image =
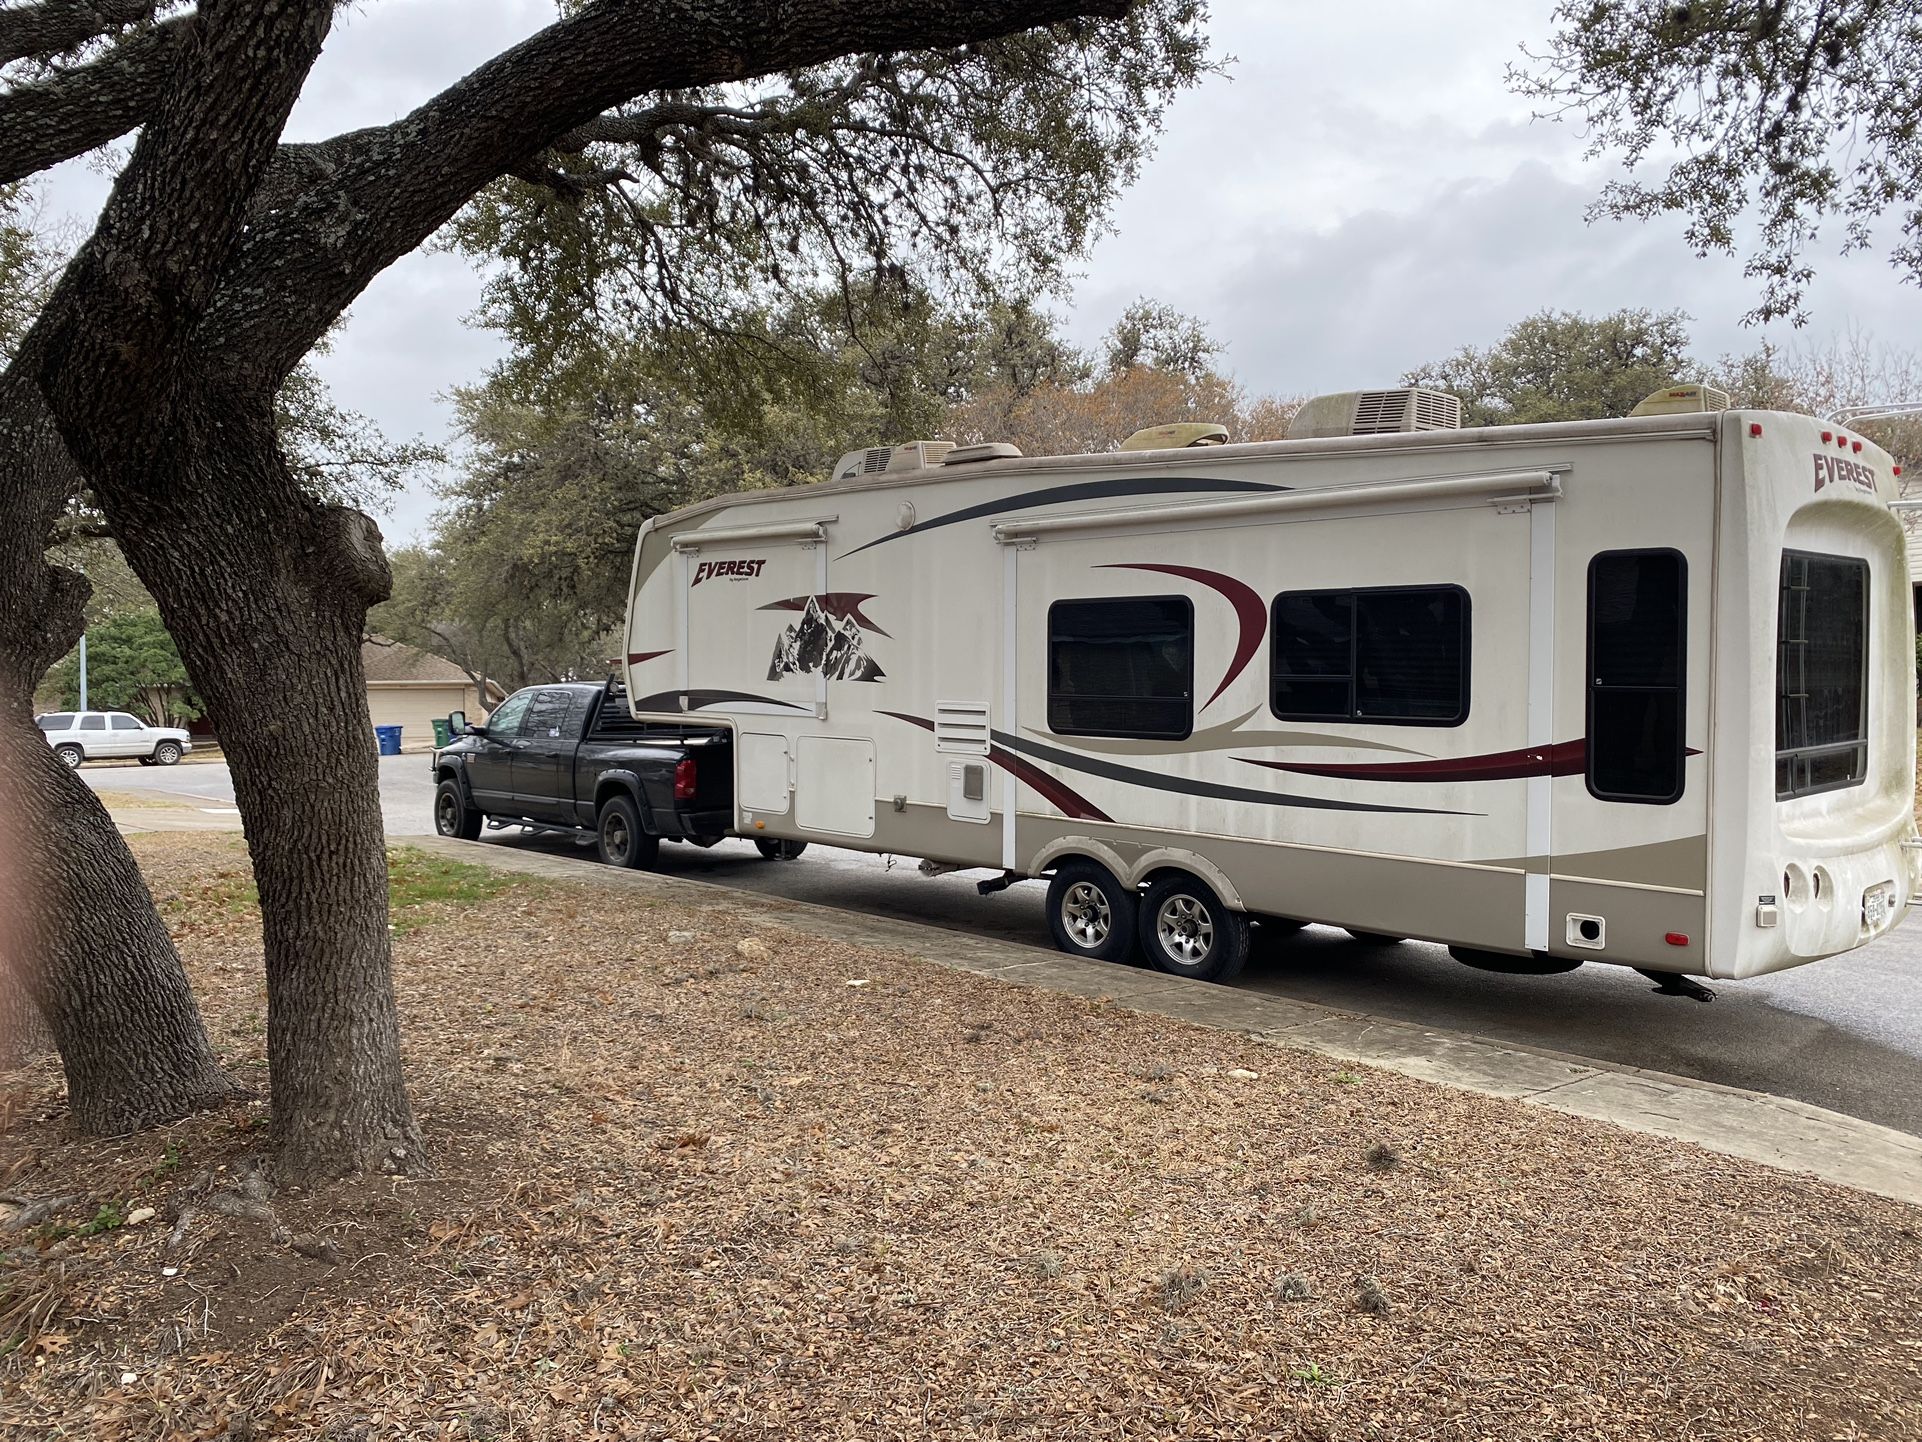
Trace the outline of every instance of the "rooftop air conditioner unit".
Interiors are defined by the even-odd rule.
[[[1315,397],[1305,402],[1290,424],[1288,439],[1298,439],[1456,429],[1461,427],[1461,401],[1448,393],[1416,387],[1398,389],[1348,392]]]
[[[836,463],[831,474],[835,481],[859,476],[908,471],[938,464],[954,447],[953,443],[942,441],[919,441],[900,445],[871,447],[846,453]]]
[[[1697,382],[1675,385],[1653,393],[1635,406],[1630,415],[1634,417],[1723,411],[1729,408],[1730,400],[1728,393],[1709,384]]]

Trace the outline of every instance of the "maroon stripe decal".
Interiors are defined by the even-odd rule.
[[[995,765],[1009,772],[1043,797],[1069,818],[1111,822],[1112,818],[1050,774],[999,747],[991,746],[987,758]],[[932,732],[936,729],[932,721],[908,714],[880,710],[877,714],[886,715]]]
[[[1225,674],[1202,708],[1212,704],[1244,670],[1259,648],[1265,635],[1269,611],[1258,593],[1242,581],[1225,574],[1201,568],[1171,564],[1135,563],[1115,563],[1099,567],[1106,569],[1127,569],[1171,575],[1205,585],[1223,595],[1233,607],[1240,628],[1235,651]]]
[[[1475,756],[1403,762],[1348,764],[1325,764],[1272,761],[1246,757],[1235,758],[1248,764],[1290,773],[1351,780],[1388,780],[1407,779],[1448,782],[1563,776],[1583,773],[1586,762],[1585,738],[1567,742]]]
[[[628,665],[638,665],[650,660],[667,655],[672,654],[672,649],[665,650],[635,653],[628,653],[627,660]]]
[[[819,610],[838,620],[852,620],[863,629],[887,638],[891,637],[861,611],[862,603],[875,598],[873,593],[821,593],[812,597]],[[761,606],[759,610],[805,611],[809,596],[800,596],[781,600]]]

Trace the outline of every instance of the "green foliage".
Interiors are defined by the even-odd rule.
[[[1753,319],[1805,318],[1801,300],[1813,270],[1806,256],[1827,220],[1838,222],[1843,252],[1869,245],[1872,228],[1894,209],[1902,219],[1891,260],[1913,278],[1922,277],[1922,36],[1912,6],[1869,0],[1630,0],[1626,3],[1560,0],[1550,47],[1509,72],[1515,89],[1584,124],[1591,138],[1589,154],[1668,167],[1658,179],[1611,182],[1594,209],[1605,216],[1644,218],[1672,212],[1686,218],[1688,240],[1701,253],[1737,253],[1745,217],[1759,217],[1759,235],[1746,256],[1748,274],[1763,284]]]
[[[1658,313],[1632,308],[1596,318],[1568,312],[1544,311],[1516,323],[1499,342],[1485,350],[1465,347],[1450,358],[1409,371],[1403,383],[1447,390],[1462,399],[1465,426],[1623,417],[1652,392],[1693,376],[1698,367],[1688,354],[1687,316],[1679,311]]]
[[[282,452],[308,494],[315,499],[371,512],[385,511],[393,495],[447,460],[443,449],[422,440],[393,441],[368,416],[339,407],[309,358],[294,369],[275,396],[275,414]],[[324,340],[314,354],[324,354],[328,347]]]
[[[59,268],[55,249],[35,225],[34,198],[27,185],[0,185],[0,366],[6,363],[31,325],[54,282]]]
[[[180,725],[203,714],[174,643],[156,611],[131,611],[113,615],[88,634],[88,705],[94,709],[134,711],[157,725]],[[79,668],[77,651],[56,665],[48,680],[64,710],[79,706]]]
[[[651,96],[588,128],[598,138],[577,153],[554,156],[546,176],[503,181],[481,196],[451,227],[451,244],[499,265],[480,314],[513,345],[508,370],[518,387],[597,373],[631,336],[651,352],[682,335],[801,370],[836,353],[780,326],[790,294],[846,296],[842,330],[911,315],[927,293],[966,313],[1050,287],[1103,226],[1107,206],[1145,160],[1171,97],[1211,72],[1201,0],[1142,0],[1123,18],[1046,27],[955,50],[855,56],[759,83]]]

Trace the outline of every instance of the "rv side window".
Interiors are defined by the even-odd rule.
[[[1272,711],[1285,720],[1348,720],[1379,724],[1457,726],[1468,716],[1470,603],[1467,593],[1457,586],[1282,593],[1272,605]]]
[[[1049,610],[1048,725],[1057,734],[1153,739],[1184,739],[1192,729],[1193,606],[1184,596],[1091,598],[1056,602]]]
[[[1634,550],[1597,554],[1589,567],[1586,780],[1590,793],[1603,800],[1656,804],[1676,802],[1683,790],[1686,605],[1686,565],[1681,553],[1671,550]]]
[[[1789,551],[1783,557],[1779,592],[1776,791],[1779,800],[1863,783],[1867,764],[1866,720],[1869,571],[1861,559]]]

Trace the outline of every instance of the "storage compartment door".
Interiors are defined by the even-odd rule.
[[[734,714],[815,714],[826,693],[822,658],[835,636],[813,597],[823,589],[825,554],[822,544],[778,539],[731,542],[678,552],[676,562],[683,568],[686,635],[683,648],[684,686],[689,713],[709,710]]]
[[[797,774],[798,800],[796,818],[802,829],[860,838],[871,837],[875,830],[875,751],[871,739],[804,736],[799,739]]]
[[[790,752],[786,736],[762,733],[741,733],[737,739],[738,773],[737,794],[741,812],[775,816],[788,814],[790,805],[791,783]]]

